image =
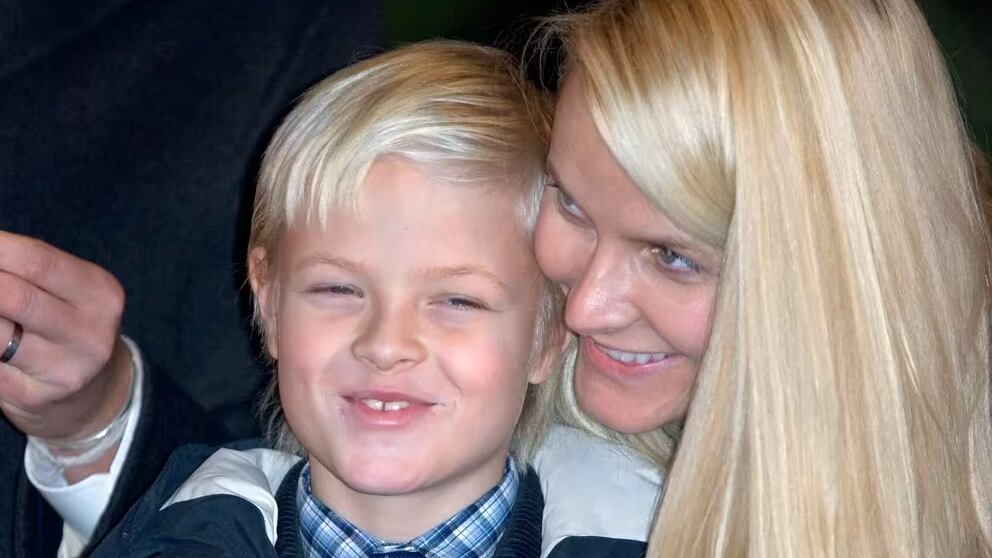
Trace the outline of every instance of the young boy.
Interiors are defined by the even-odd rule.
[[[258,324],[275,369],[267,404],[271,434],[278,451],[239,446],[242,451],[189,447],[177,451],[153,488],[93,556],[536,556],[540,553],[543,499],[535,472],[525,464],[548,428],[550,388],[539,387],[554,371],[563,342],[560,293],[542,277],[534,260],[531,237],[542,189],[547,111],[541,95],[517,78],[513,62],[497,50],[457,43],[420,43],[372,58],[333,75],[308,92],[279,129],[265,155],[254,206],[248,264]]]

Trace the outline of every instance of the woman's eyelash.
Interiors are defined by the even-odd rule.
[[[556,197],[558,205],[563,211],[576,218],[584,218],[584,212],[565,190],[556,185],[557,193]]]
[[[694,260],[679,253],[665,246],[657,246],[650,249],[662,266],[671,269],[682,271],[688,271],[699,272],[699,266]]]

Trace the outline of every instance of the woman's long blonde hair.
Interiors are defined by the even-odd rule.
[[[655,205],[688,234],[723,251],[723,264],[709,345],[650,543],[649,557],[721,556],[989,556],[992,431],[989,407],[989,241],[977,194],[968,141],[939,48],[912,0],[627,0],[602,2],[589,12],[558,18],[572,67],[582,82],[598,129],[618,161]]]

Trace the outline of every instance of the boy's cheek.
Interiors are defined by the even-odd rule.
[[[435,352],[438,364],[442,372],[450,378],[453,383],[473,392],[494,396],[503,393],[511,393],[525,390],[528,382],[527,360],[529,347],[521,348],[518,340],[492,334],[472,340],[463,339],[458,340],[450,339],[438,343],[442,348]]]

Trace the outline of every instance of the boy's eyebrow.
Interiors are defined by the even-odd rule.
[[[338,257],[328,253],[321,252],[308,255],[300,260],[294,268],[298,270],[314,265],[333,265],[353,272],[360,273],[365,271],[365,267],[360,263]]]
[[[455,266],[441,266],[426,268],[420,272],[425,276],[431,278],[448,278],[470,276],[478,276],[490,282],[505,292],[511,292],[509,286],[495,275],[487,270],[481,267],[473,265],[457,265]]]

